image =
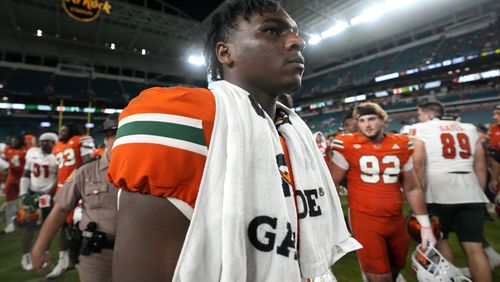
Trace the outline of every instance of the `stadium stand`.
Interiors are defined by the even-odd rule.
[[[25,93],[38,96],[39,95],[45,94],[45,89],[49,84],[52,77],[52,73],[41,71],[36,71],[20,69],[12,70],[6,85],[8,89],[14,92],[21,93]]]
[[[305,80],[301,89],[295,95],[296,99],[314,98],[316,94],[333,91],[338,88],[349,86],[354,86],[369,83],[373,81],[374,77],[389,73],[400,72],[404,72],[411,69],[416,69],[462,56],[475,55],[477,58],[481,53],[489,51],[494,51],[500,48],[499,35],[500,24],[496,23],[481,30],[468,33],[455,37],[446,38],[444,34],[435,40],[431,42],[420,45],[381,57],[372,59],[368,61],[345,67],[340,66],[335,68],[335,70],[322,75],[313,77]]]

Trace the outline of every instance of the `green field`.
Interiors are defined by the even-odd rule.
[[[37,274],[34,270],[27,272],[22,269],[20,264],[21,256],[21,232],[18,228],[14,233],[0,235],[0,282],[31,281],[44,281],[43,277]],[[347,255],[334,265],[333,271],[339,281],[344,282],[356,281],[361,281],[360,272],[355,252]],[[500,222],[497,216],[493,214],[494,222],[486,222],[485,227],[485,234],[491,245],[498,251],[500,251]],[[450,242],[455,254],[455,265],[460,266],[466,266],[465,258],[456,238],[452,235]],[[78,281],[78,275],[74,269],[67,272],[64,276],[51,281]],[[408,257],[407,265],[403,271],[403,275],[407,281],[416,281],[411,269],[411,261]],[[55,239],[51,249],[52,256],[56,262],[58,253],[57,242]],[[500,281],[500,267],[497,267],[493,274],[493,281]],[[346,199],[342,196],[342,202],[345,209],[346,203]],[[4,222],[0,222],[0,227],[3,231]],[[416,247],[412,242],[410,252]]]

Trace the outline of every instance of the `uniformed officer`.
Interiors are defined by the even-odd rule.
[[[32,258],[33,266],[42,275],[46,266],[52,263],[50,256],[47,252],[51,242],[58,230],[64,223],[66,215],[82,200],[82,216],[78,226],[82,232],[82,244],[80,250],[78,270],[81,281],[111,281],[111,271],[113,252],[113,248],[116,226],[117,204],[117,197],[118,189],[107,181],[107,170],[118,123],[118,115],[110,115],[104,122],[103,127],[104,141],[106,148],[105,154],[84,164],[72,173],[64,185],[65,186],[57,195],[55,199],[56,204],[42,227],[38,238],[32,250]]]

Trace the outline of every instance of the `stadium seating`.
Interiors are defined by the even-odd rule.
[[[8,89],[15,92],[22,93],[28,93],[32,94],[37,95],[45,94],[45,89],[49,84],[49,82],[53,74],[48,72],[40,71],[36,71],[20,69],[15,69],[17,70],[13,70],[9,77],[7,85]]]
[[[358,64],[335,70],[303,81],[302,87],[294,95],[295,99],[313,98],[319,93],[331,91],[340,86],[358,85],[365,84],[373,80],[376,76],[396,72],[403,72],[410,69],[417,68],[431,64],[437,63],[460,56],[466,56],[472,54],[479,54],[484,51],[492,51],[500,47],[500,34],[499,30],[500,24],[497,23],[480,31],[471,32],[457,37],[443,38],[395,53],[372,59],[367,62],[363,62]]]
[[[147,85],[143,83],[139,83],[126,81],[121,81],[122,84],[126,94],[128,94],[130,99],[134,98],[135,97],[140,94],[140,92],[150,87],[150,86]]]
[[[4,67],[0,67],[0,83],[5,84],[12,70],[9,68]]]
[[[66,76],[56,75],[54,81],[54,90],[55,96],[62,97],[71,97],[84,99],[88,101],[89,80],[88,78],[82,78]]]
[[[459,102],[465,102],[469,100],[479,100],[487,98],[498,98],[498,90],[490,87],[482,88],[478,88],[455,90],[449,93],[441,93],[416,97],[393,103],[381,103],[384,109],[390,112],[396,110],[408,109],[411,111],[416,110],[417,105],[424,101],[432,100],[436,99],[444,103]],[[310,116],[304,118],[312,132],[321,131],[325,133],[333,133],[340,127],[344,112],[338,112],[326,114],[321,114],[319,111],[316,115]],[[491,110],[480,110],[476,111],[464,111],[461,117],[463,122],[476,123],[483,122],[491,119]],[[390,119],[387,124],[387,131],[399,131],[402,126],[406,124],[411,124],[416,122],[416,115],[407,114],[402,118]]]
[[[99,78],[95,78],[97,79],[91,80],[91,87],[94,92],[95,98],[97,100],[105,100],[115,102],[125,102],[125,100],[122,96],[123,92],[119,83],[117,80],[105,79]]]

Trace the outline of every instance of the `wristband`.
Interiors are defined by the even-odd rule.
[[[421,215],[415,215],[416,218],[418,222],[422,228],[431,228],[431,224],[430,221],[429,216],[428,214],[425,214]]]

